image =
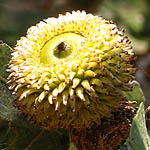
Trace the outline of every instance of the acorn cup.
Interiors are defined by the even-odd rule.
[[[56,18],[49,18],[28,29],[26,37],[21,37],[18,41],[11,55],[11,59],[7,70],[10,74],[8,80],[9,89],[17,96],[14,102],[18,109],[25,114],[30,121],[47,129],[58,128],[80,128],[89,127],[95,123],[99,123],[100,119],[104,117],[110,117],[113,112],[117,111],[121,104],[126,101],[121,91],[128,91],[132,90],[130,83],[134,78],[133,76],[135,69],[132,64],[132,60],[134,60],[134,54],[130,45],[130,42],[127,36],[125,36],[123,31],[119,31],[113,22],[104,19],[100,16],[95,16],[91,14],[87,14],[83,11],[74,11],[71,13],[67,13]]]

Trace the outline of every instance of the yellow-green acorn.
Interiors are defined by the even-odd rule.
[[[22,112],[28,116],[28,119],[35,123],[37,123],[46,128],[54,128],[61,127],[66,128],[70,126],[78,127],[87,126],[105,116],[109,116],[111,112],[116,110],[124,99],[122,91],[132,90],[129,83],[133,79],[132,75],[135,71],[131,63],[134,56],[130,42],[123,32],[118,30],[116,25],[111,21],[106,20],[101,17],[90,14],[87,14],[83,11],[74,11],[71,13],[67,13],[56,18],[49,18],[28,29],[26,37],[22,37],[17,43],[11,55],[11,59],[7,71],[11,73],[8,78],[9,89],[16,95],[15,104]]]

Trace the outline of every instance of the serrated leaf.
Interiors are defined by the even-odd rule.
[[[133,120],[132,125],[130,130],[130,134],[128,142],[128,150],[150,150],[150,138],[147,131],[145,120],[145,114],[143,101],[140,105],[136,115]]]
[[[141,103],[139,102],[144,102],[145,100],[145,98],[142,90],[139,83],[138,82],[134,80],[134,81],[131,82],[131,84],[133,88],[133,90],[131,91],[126,92],[124,91],[123,93],[127,100],[130,101],[136,101],[137,103],[136,107],[137,106]]]

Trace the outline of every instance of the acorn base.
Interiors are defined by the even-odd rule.
[[[72,141],[78,150],[116,150],[120,147],[119,146],[123,144],[127,138],[128,138],[131,125],[133,118],[136,112],[136,111],[133,107],[132,108],[128,102],[126,104],[122,104],[122,105],[117,111],[113,112],[112,111],[111,117],[107,118],[106,117],[102,118],[99,122],[95,123],[90,127],[86,128],[75,128],[71,127],[69,130],[71,138]]]

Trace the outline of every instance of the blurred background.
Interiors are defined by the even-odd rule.
[[[66,11],[79,10],[84,10],[87,12],[102,16],[106,19],[112,20],[118,25],[119,29],[124,28],[132,43],[135,54],[136,52],[137,58],[135,64],[137,67],[137,71],[135,75],[137,80],[139,81],[144,92],[145,96],[147,100],[147,105],[150,105],[150,1],[148,0],[0,0],[0,40],[2,40],[8,44],[13,47],[16,43],[16,42],[21,36],[25,36],[28,28],[32,25],[34,25],[40,21],[49,17],[53,16],[57,17],[59,13],[63,13],[63,15]]]

